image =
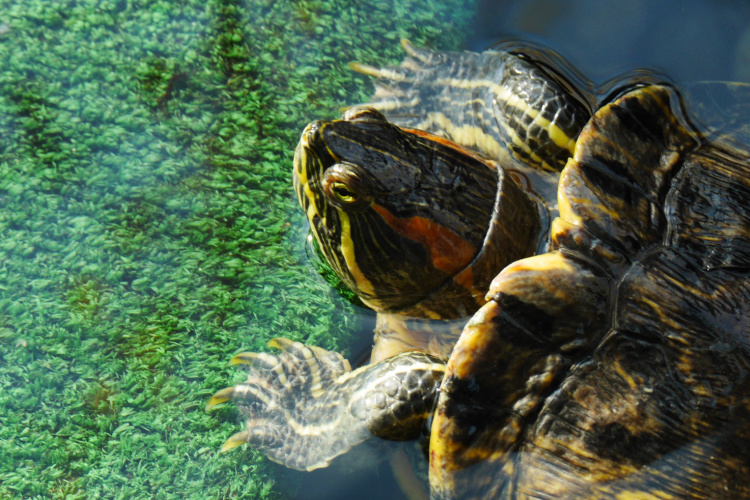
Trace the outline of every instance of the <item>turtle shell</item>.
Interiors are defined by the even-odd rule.
[[[633,90],[600,109],[583,129],[573,157],[562,171],[559,190],[560,217],[552,224],[553,251],[511,263],[494,281],[489,293],[492,299],[471,319],[449,359],[431,435],[431,486],[437,498],[535,497],[670,498],[745,498],[750,496],[750,270],[750,152],[727,142],[707,141],[693,128],[676,91],[667,86],[647,86]]]

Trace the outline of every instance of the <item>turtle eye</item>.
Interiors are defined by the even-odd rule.
[[[332,202],[337,205],[352,208],[362,205],[367,205],[367,201],[371,200],[369,185],[366,175],[361,167],[347,162],[343,162],[334,165],[328,169],[323,175],[321,180],[325,195]]]
[[[330,189],[331,193],[335,196],[337,200],[343,203],[352,203],[356,201],[356,194],[349,189],[347,185],[341,182],[335,181],[331,183]]]

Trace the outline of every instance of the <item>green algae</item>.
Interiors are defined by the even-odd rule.
[[[289,170],[298,133],[310,119],[333,117],[342,105],[366,101],[371,84],[345,67],[350,60],[377,65],[400,61],[399,37],[440,49],[459,48],[471,11],[462,2],[228,1],[104,1],[0,0],[0,423],[0,498],[279,498],[278,468],[249,448],[218,456],[222,441],[242,427],[232,404],[206,414],[203,407],[214,392],[242,379],[242,372],[226,365],[236,351],[265,349],[268,339],[281,335],[333,349],[345,350],[357,323],[351,309],[307,263],[300,235],[305,229],[290,187]]]

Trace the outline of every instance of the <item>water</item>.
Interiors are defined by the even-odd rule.
[[[696,1],[566,2],[395,2],[233,1],[156,2],[92,1],[61,5],[57,2],[0,0],[0,422],[0,497],[15,498],[279,498],[364,498],[399,498],[387,464],[361,476],[341,478],[324,471],[311,476],[286,472],[247,448],[217,456],[221,442],[243,426],[233,405],[205,414],[203,406],[214,391],[242,380],[242,373],[225,365],[237,351],[264,349],[268,339],[281,335],[346,352],[355,363],[365,357],[373,319],[339,298],[312,270],[297,232],[305,229],[293,198],[288,172],[298,133],[310,119],[335,117],[340,106],[368,99],[368,80],[350,73],[343,63],[393,64],[401,59],[398,37],[444,50],[480,50],[508,37],[530,39],[554,48],[597,84],[638,66],[658,69],[678,81],[750,79],[749,7],[745,3]]]
[[[600,82],[634,68],[648,68],[662,71],[678,82],[709,80],[748,81],[750,52],[748,24],[750,17],[750,6],[743,2],[689,0],[684,2],[665,0],[650,1],[584,0],[561,2],[542,0],[512,1],[483,0],[478,4],[473,31],[466,43],[471,50],[479,50],[505,37],[531,38],[555,49],[590,79]]]

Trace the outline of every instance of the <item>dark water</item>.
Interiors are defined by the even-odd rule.
[[[705,81],[750,81],[750,4],[741,2],[689,0],[635,0],[626,2],[613,0],[586,0],[562,1],[550,0],[479,0],[464,49],[478,52],[508,40],[532,41],[554,49],[596,86],[637,69],[643,69],[666,76],[677,84],[684,85]],[[362,471],[347,477],[336,476],[336,471],[319,471],[308,475],[303,481],[307,486],[295,497],[301,499],[404,498],[386,464],[381,464],[376,470]],[[365,358],[371,341],[369,327],[374,324],[374,315],[362,309],[364,325],[356,344],[351,351],[353,364]]]
[[[482,50],[497,41],[510,37],[536,40],[556,50],[590,79],[599,82],[634,68],[649,68],[663,72],[679,83],[701,80],[733,80],[750,81],[750,32],[748,28],[750,5],[744,2],[689,0],[685,1],[659,0],[648,1],[584,0],[561,2],[549,0],[504,1],[500,0],[481,0],[477,8],[473,32],[468,35],[467,46],[470,50]]]

